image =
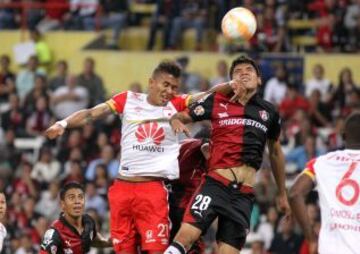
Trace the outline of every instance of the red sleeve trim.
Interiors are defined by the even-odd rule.
[[[316,175],[314,167],[314,165],[316,161],[316,159],[313,159],[311,160],[307,163],[304,171],[308,171],[310,173],[314,176]]]
[[[178,112],[184,111],[187,107],[189,103],[191,96],[192,95],[187,95],[186,94],[179,96],[175,96],[171,101],[171,102],[174,106]]]
[[[118,94],[117,94],[113,96],[110,100],[107,101],[107,103],[113,111],[117,112],[118,113],[123,113],[127,98],[127,96],[128,92],[123,92]]]

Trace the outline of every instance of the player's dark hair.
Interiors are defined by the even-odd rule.
[[[173,61],[165,60],[167,61],[162,61],[154,70],[152,74],[152,76],[155,76],[159,74],[160,73],[166,73],[170,74],[176,78],[179,78],[181,74],[181,68],[179,64]]]
[[[360,149],[360,130],[359,132],[360,126],[360,112],[354,112],[346,118],[344,128],[344,138],[346,142],[346,147],[351,148],[355,148]]]
[[[233,76],[233,72],[236,66],[240,64],[249,64],[253,66],[256,71],[258,77],[259,75],[260,77],[260,70],[258,66],[253,59],[250,58],[246,56],[241,56],[237,58],[232,62],[232,64],[230,68],[229,75],[232,80]]]
[[[83,185],[79,184],[81,183],[75,182],[70,182],[66,184],[61,188],[60,193],[60,199],[63,200],[64,200],[66,194],[68,190],[73,189],[80,189],[83,193],[85,192],[84,189]]]

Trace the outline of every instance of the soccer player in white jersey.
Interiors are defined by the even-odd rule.
[[[7,231],[4,225],[1,223],[4,218],[5,218],[6,210],[7,207],[5,194],[2,192],[0,192],[0,252],[2,251],[3,247],[3,242],[7,234]]]
[[[304,170],[298,177],[290,190],[290,203],[293,212],[303,230],[305,237],[309,244],[310,254],[320,253],[321,254],[352,254],[359,253],[360,249],[360,204],[359,200],[360,194],[360,111],[350,115],[346,120],[344,129],[345,149],[332,152],[314,159],[309,162]],[[321,212],[321,227],[318,240],[309,223],[309,219],[306,210],[305,200],[307,195],[316,185],[319,196],[319,200]]]
[[[55,138],[63,134],[66,128],[79,127],[112,113],[119,114],[122,118],[121,160],[118,178],[110,188],[108,195],[110,210],[110,230],[114,248],[117,254],[130,254],[137,253],[136,248],[139,241],[142,250],[152,254],[162,253],[168,245],[170,221],[168,215],[168,193],[163,183],[164,179],[175,179],[179,177],[178,161],[179,147],[178,141],[168,122],[171,116],[178,112],[183,111],[190,102],[199,98],[198,95],[192,96],[177,96],[177,90],[179,86],[181,70],[178,65],[172,62],[162,62],[154,70],[149,81],[148,94],[136,93],[128,91],[117,94],[109,100],[90,109],[86,109],[76,112],[65,119],[54,124],[45,133],[50,138]]]

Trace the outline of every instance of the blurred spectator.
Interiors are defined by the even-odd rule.
[[[349,96],[352,90],[356,89],[357,86],[354,81],[353,78],[351,69],[347,67],[345,67],[340,71],[339,78],[339,82],[336,88],[333,92],[332,95],[331,101],[335,107],[339,108],[343,108],[345,105],[349,100]]]
[[[29,93],[34,86],[35,78],[36,75],[42,75],[45,73],[37,69],[38,68],[39,62],[37,57],[32,55],[29,59],[25,70],[22,70],[18,75],[16,79],[16,86],[17,92],[21,100],[23,100],[25,96]]]
[[[329,106],[321,101],[321,95],[319,90],[316,89],[312,91],[312,92],[309,99],[309,110],[308,112],[311,120],[313,124],[317,127],[325,127],[330,126],[332,118],[331,114],[331,110]]]
[[[27,8],[23,11],[25,11],[27,26],[30,30],[34,30],[35,29],[37,25],[44,16],[45,14],[44,9],[38,8]],[[31,4],[32,3],[36,5],[36,4],[40,4],[43,2],[40,0],[27,0],[26,2]],[[22,2],[24,2],[23,0]]]
[[[47,88],[47,81],[45,76],[40,75],[36,75],[35,77],[35,81],[34,86],[29,92],[26,96],[23,103],[23,107],[26,113],[28,114],[36,110],[36,103],[39,98],[44,97],[46,100],[49,99]]]
[[[30,33],[30,37],[31,39],[35,44],[36,55],[38,59],[40,65],[44,70],[46,72],[49,70],[52,59],[52,55],[50,49],[48,45],[44,40],[42,36],[38,30],[32,30]]]
[[[47,98],[43,97],[39,97],[36,101],[36,107],[34,111],[28,116],[26,123],[26,133],[32,136],[38,136],[42,135],[45,130],[53,123],[55,122],[55,120],[52,116],[51,112],[49,111]]]
[[[17,19],[18,15],[15,9],[11,8],[0,8],[0,30],[7,29],[13,29],[17,28]],[[10,0],[0,0],[0,4],[8,4],[14,1]]]
[[[76,77],[71,75],[67,79],[66,86],[60,87],[56,89],[53,93],[51,97],[51,102],[53,109],[54,116],[58,119],[62,119],[79,110],[87,108],[89,100],[89,95],[87,90],[83,87],[78,85]]]
[[[101,15],[93,18],[88,18],[83,21],[85,21],[84,25],[86,30],[95,30],[96,24],[102,29],[106,28],[110,28],[113,30],[111,40],[108,46],[111,48],[116,49],[118,48],[119,40],[121,31],[124,29],[127,23],[127,19],[129,8],[128,1],[109,0],[100,0],[101,11],[102,9]]]
[[[68,73],[68,66],[67,61],[63,60],[61,60],[57,62],[56,69],[57,74],[51,79],[50,79],[48,88],[53,92],[54,91],[58,88],[64,86],[65,86]]]
[[[0,60],[0,104],[7,103],[9,98],[10,94],[15,92],[15,75],[10,69],[10,59],[8,55],[1,55]],[[0,111],[1,113],[1,109],[0,107]]]
[[[23,109],[21,108],[19,98],[16,94],[11,94],[9,98],[9,102],[10,106],[9,110],[2,114],[1,115],[1,126],[4,131],[10,130],[10,129],[14,130],[15,134],[16,137],[23,136],[25,136],[25,126],[26,116]]]
[[[170,47],[170,33],[174,18],[178,16],[180,8],[181,0],[156,0],[156,10],[153,14],[150,25],[149,35],[149,39],[147,45],[147,50],[152,50],[155,44],[156,36],[158,29],[162,27],[162,49],[166,49]]]
[[[39,201],[37,203],[35,209],[35,211],[44,216],[50,221],[51,221],[58,218],[61,209],[60,207],[58,198],[59,184],[57,181],[54,181],[49,184],[48,189],[45,190],[41,192]]]
[[[117,176],[119,168],[119,162],[120,161],[115,158],[114,157],[114,153],[113,148],[109,145],[107,145],[102,148],[100,158],[94,160],[90,162],[88,168],[86,169],[85,178],[90,181],[94,181],[96,174],[96,169],[97,165],[102,164],[106,165],[108,174],[111,178],[115,178]]]
[[[276,76],[272,78],[266,83],[265,88],[264,95],[264,99],[276,105],[279,105],[284,98],[285,96],[288,84],[287,69],[286,71],[285,65],[281,64],[279,64],[276,68],[275,75]]]
[[[14,179],[12,183],[11,190],[12,193],[16,192],[17,193],[22,197],[37,197],[37,190],[35,186],[35,181],[33,181],[31,177],[32,165],[28,162],[24,161],[23,160],[19,166],[18,172],[20,172],[20,177],[18,176]]]
[[[97,193],[103,197],[105,200],[107,197],[107,193],[108,189],[109,179],[106,165],[102,164],[98,164],[96,167],[95,177],[95,181],[94,181],[97,191]]]
[[[95,184],[93,182],[89,182],[86,184],[85,197],[86,201],[85,205],[85,209],[95,209],[99,215],[104,219],[107,213],[107,205],[105,201],[97,192]]]
[[[272,205],[277,193],[277,188],[275,183],[271,175],[270,169],[263,168],[263,169],[258,172],[258,179],[254,187],[255,192],[255,196],[260,209],[260,213],[264,213],[267,211],[268,207]]]
[[[180,7],[180,12],[179,16],[174,18],[171,29],[170,34],[170,48],[178,48],[180,43],[182,39],[182,35],[185,30],[189,28],[195,28],[196,32],[196,44],[195,48],[200,51],[201,47],[201,44],[203,36],[204,30],[206,26],[208,7],[208,0],[182,0]]]
[[[57,157],[59,161],[64,161],[69,160],[70,155],[73,151],[73,149],[79,149],[80,151],[81,156],[82,154],[82,148],[84,143],[83,140],[82,135],[79,129],[75,129],[70,131],[68,135],[64,138],[60,144]]]
[[[67,13],[63,16],[64,24],[65,29],[70,30],[81,30],[85,29],[86,25],[86,24],[91,23],[94,18],[95,17],[98,6],[98,0],[70,0],[70,12]]]
[[[28,232],[24,232],[21,234],[20,241],[20,246],[17,250],[16,248],[15,254],[35,254],[39,253],[39,250],[33,246],[33,244],[31,240],[31,236]]]
[[[281,220],[279,227],[280,232],[275,234],[274,238],[271,244],[271,246],[269,250],[271,254],[296,254],[299,252],[302,241],[301,237],[294,232],[294,222],[292,218],[287,219]]]
[[[269,249],[273,240],[278,224],[279,216],[278,214],[275,206],[269,206],[267,212],[266,211],[266,215],[267,216],[263,215],[261,223],[257,229],[257,233],[263,240],[264,247],[267,251]]]
[[[210,86],[212,87],[221,83],[224,83],[229,81],[230,80],[228,74],[228,68],[227,64],[225,60],[219,60],[217,63],[216,68],[217,72],[217,76],[211,79],[210,82]]]
[[[181,81],[181,85],[183,85],[179,88],[180,92],[185,93],[192,93],[200,91],[199,85],[201,80],[200,76],[194,73],[188,72],[187,69],[190,60],[189,57],[185,56],[181,56],[176,59],[176,61],[182,68]]]
[[[81,165],[81,161],[75,160],[71,161],[70,160],[69,174],[63,179],[62,184],[62,185],[72,182],[84,183],[84,173]]]
[[[59,176],[60,170],[60,164],[53,156],[52,152],[50,148],[44,147],[40,152],[39,159],[34,165],[33,169],[31,173],[31,178],[35,180],[39,183],[40,183],[43,189],[47,188],[48,184],[53,181]]]
[[[345,121],[343,117],[338,117],[335,121],[335,126],[331,133],[329,134],[327,142],[328,147],[328,151],[332,151],[345,148],[344,147],[343,132],[343,130]]]
[[[354,88],[350,93],[349,91],[349,98],[344,107],[343,107],[341,112],[341,116],[345,117],[352,113],[352,112],[360,110],[360,91],[358,88]]]
[[[11,130],[6,131],[4,137],[4,141],[3,139],[0,143],[0,178],[5,179],[6,179],[11,175],[13,175],[13,169],[17,167],[21,157],[21,152],[16,148],[14,143],[15,139],[15,134],[14,130],[9,129]]]
[[[315,64],[313,68],[313,78],[307,81],[306,84],[305,91],[306,97],[310,97],[314,89],[315,90],[319,90],[321,94],[321,101],[325,102],[329,100],[329,95],[332,86],[331,81],[325,78],[325,73],[324,68],[322,64]]]
[[[286,95],[285,96],[281,102],[279,106],[279,112],[282,119],[286,120],[291,118],[294,114],[297,109],[301,109],[305,111],[307,111],[309,107],[309,104],[307,100],[300,94],[295,86],[291,84],[290,83],[287,87]]]
[[[68,8],[67,4],[69,0],[45,0],[44,2],[46,3],[45,8],[45,15],[43,19],[38,23],[36,28],[40,33],[44,33],[50,30],[54,30],[60,28],[64,14],[67,12]],[[52,5],[55,4],[59,7],[57,8],[53,8]]]
[[[304,169],[307,162],[316,157],[320,156],[323,152],[316,148],[316,140],[312,135],[311,137],[310,135],[306,137],[304,145],[299,146],[290,151],[286,156],[286,161],[289,162],[294,163],[298,172]]]
[[[96,74],[95,69],[95,62],[93,58],[89,57],[84,60],[83,71],[77,78],[77,82],[80,87],[82,87],[86,88],[89,96],[89,107],[95,106],[96,105],[104,101],[105,100],[106,92],[103,83],[102,78],[98,75]]]
[[[142,85],[138,82],[134,82],[131,84],[130,85],[128,90],[136,93],[141,93],[143,92]]]

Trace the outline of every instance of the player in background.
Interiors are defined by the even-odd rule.
[[[110,239],[105,239],[100,233],[96,231],[95,222],[89,215],[84,214],[85,198],[83,186],[76,182],[72,182],[65,185],[60,191],[60,203],[62,212],[59,218],[52,223],[50,228],[45,233],[41,245],[40,254],[61,254],[65,253],[84,254],[89,252],[91,246],[100,248],[111,247],[112,244]]]
[[[308,242],[310,253],[331,254],[339,253],[344,254],[350,254],[359,253],[360,247],[359,235],[360,229],[360,204],[359,200],[360,188],[360,131],[360,112],[355,112],[346,119],[344,130],[345,149],[332,152],[309,161],[305,169],[297,178],[290,190],[289,196],[292,210],[301,227]],[[306,209],[305,199],[309,192],[316,187],[318,192],[321,215],[321,226],[318,240],[309,222],[309,218]]]
[[[169,244],[169,232],[170,226],[168,206],[168,194],[164,184],[164,179],[173,180],[179,177],[178,161],[179,147],[178,138],[172,131],[168,121],[172,115],[185,109],[190,103],[203,95],[181,96],[177,95],[180,82],[181,69],[175,62],[166,61],[160,63],[153,71],[148,84],[148,94],[138,93],[127,91],[117,94],[109,100],[90,109],[86,109],[76,112],[65,119],[54,124],[45,133],[50,138],[55,138],[63,134],[65,129],[79,127],[111,114],[117,114],[122,118],[121,141],[121,160],[118,177],[110,188],[108,195],[110,210],[110,229],[114,247],[117,254],[130,254],[137,253],[137,235],[141,240],[141,250],[154,254],[162,253]],[[218,89],[222,89],[221,85],[208,92]],[[227,89],[231,88],[227,85],[223,85]]]
[[[180,227],[183,216],[187,206],[190,201],[193,194],[201,182],[202,177],[207,170],[207,160],[209,157],[209,144],[210,130],[204,126],[193,138],[186,139],[181,142],[179,157],[180,178],[171,182],[170,203],[170,217],[172,224],[170,235],[170,240],[172,240]],[[192,247],[189,253],[198,254],[204,253],[205,249],[205,246],[202,240],[198,240]]]
[[[5,227],[2,223],[5,217],[6,213],[7,206],[5,194],[2,192],[0,192],[0,252],[2,251],[3,247],[3,243],[5,238],[7,234],[7,231]]]
[[[253,188],[256,172],[261,165],[264,149],[267,142],[273,173],[279,190],[279,208],[288,216],[290,212],[286,194],[284,166],[284,158],[278,138],[280,133],[280,122],[279,115],[272,104],[262,99],[257,93],[257,89],[261,84],[261,80],[259,68],[252,59],[245,57],[239,57],[233,61],[230,71],[230,78],[237,81],[233,94],[225,95],[216,92],[208,96],[191,107],[190,111],[178,113],[171,118],[170,123],[175,133],[190,133],[185,124],[196,121],[211,120],[212,129],[209,165],[207,176],[195,193],[185,213],[182,225],[173,242],[165,252],[167,254],[185,254],[201,234],[205,232],[214,220],[218,217],[218,226],[217,237],[220,254],[238,254],[244,244],[249,228],[251,212],[254,200]],[[239,97],[234,99],[234,94]]]

